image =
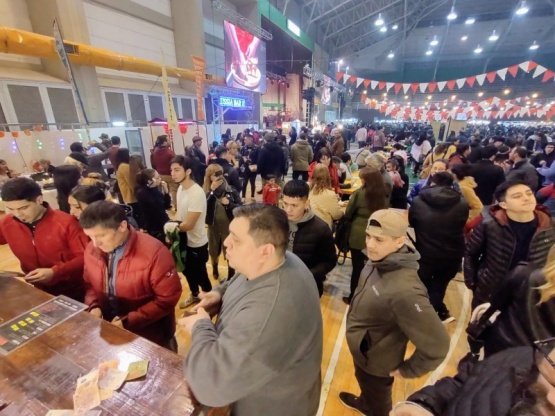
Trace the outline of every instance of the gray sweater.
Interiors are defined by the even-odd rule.
[[[218,407],[231,404],[233,416],[308,416],[317,414],[321,387],[320,369],[323,344],[322,320],[318,293],[312,274],[298,257],[288,251],[284,264],[274,271],[250,281],[243,274],[237,274],[229,281],[215,289],[222,294],[222,306],[215,325],[207,319],[201,320],[194,325],[192,333],[192,345],[185,362],[185,376],[197,400],[207,406]]]

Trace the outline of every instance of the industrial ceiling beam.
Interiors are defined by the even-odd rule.
[[[311,24],[329,15],[334,12],[338,9],[353,1],[354,0],[342,0],[340,3],[330,8],[327,8],[327,10],[321,14],[315,17],[311,20],[310,19],[309,24]],[[336,16],[332,16],[333,19]]]

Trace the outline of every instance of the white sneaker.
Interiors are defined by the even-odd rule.
[[[198,297],[194,296],[191,293],[191,295],[182,301],[180,302],[179,307],[180,309],[184,309],[188,307],[194,305],[192,304],[199,303],[200,301],[200,299]]]

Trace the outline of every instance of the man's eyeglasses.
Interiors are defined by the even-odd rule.
[[[555,370],[555,362],[551,359],[549,355],[555,346],[555,337],[551,337],[543,340],[538,340],[533,343],[534,350],[539,352]]]

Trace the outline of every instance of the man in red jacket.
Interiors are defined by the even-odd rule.
[[[107,201],[97,201],[88,206],[80,216],[79,221],[85,232],[92,240],[86,248],[84,278],[86,286],[85,304],[89,306],[89,312],[93,315],[104,319],[119,327],[124,328],[156,343],[177,352],[177,344],[174,337],[175,327],[175,319],[174,310],[182,291],[180,280],[176,270],[174,261],[169,251],[161,242],[147,234],[138,232],[128,226],[124,209],[117,204]]]
[[[63,294],[78,301],[83,301],[84,294],[83,269],[83,254],[88,240],[74,217],[61,211],[51,209],[43,200],[41,188],[33,180],[26,178],[15,178],[10,180],[2,187],[1,197],[10,213],[0,220],[0,244],[8,244],[15,256],[19,259],[26,281],[55,296]]]

